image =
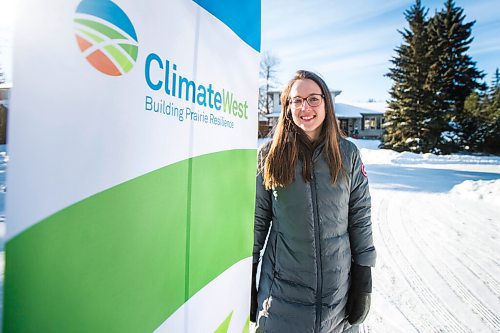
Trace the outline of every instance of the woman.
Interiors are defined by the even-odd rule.
[[[282,111],[272,140],[259,151],[254,236],[251,320],[256,323],[257,332],[301,333],[312,332],[357,332],[357,325],[365,319],[370,305],[371,281],[371,268],[375,263],[376,254],[372,238],[368,181],[356,146],[342,137],[337,122],[329,89],[319,76],[311,72],[300,70],[286,86],[281,97]],[[267,244],[263,255],[258,293],[255,286],[257,267],[267,237]]]

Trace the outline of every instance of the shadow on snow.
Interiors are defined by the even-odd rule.
[[[370,188],[413,192],[420,192],[443,193],[450,191],[456,185],[468,180],[494,180],[500,178],[500,174],[487,172],[465,171],[460,171],[456,170],[407,167],[383,164],[366,165],[370,186]]]

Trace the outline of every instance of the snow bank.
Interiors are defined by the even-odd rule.
[[[386,164],[409,165],[416,165],[420,164],[433,165],[454,165],[458,164],[463,165],[496,165],[500,166],[500,157],[496,156],[482,156],[457,154],[449,155],[436,155],[428,153],[424,154],[419,154],[408,152],[403,152],[399,153],[391,150],[385,149],[360,148],[363,160],[365,164]]]
[[[420,163],[429,164],[475,164],[500,165],[500,157],[494,156],[486,156],[464,155],[436,155],[427,153],[425,154],[419,154],[404,152],[399,154],[393,161],[394,163],[401,164],[422,164]]]
[[[436,166],[441,165],[478,165],[500,167],[500,156],[481,156],[461,154],[445,155],[437,155],[428,153],[424,154],[419,154],[408,152],[403,152],[399,153],[395,151],[386,149],[379,149],[380,140],[368,140],[349,138],[347,139],[354,143],[360,150],[364,164],[387,164],[420,166],[427,165],[432,165]],[[264,138],[257,141],[259,147],[271,138]]]
[[[373,149],[361,148],[360,150],[362,158],[364,164],[393,164],[393,161],[397,159],[400,154],[392,150],[382,149]]]
[[[500,179],[487,181],[485,180],[479,180],[475,181],[471,180],[467,180],[455,186],[450,190],[450,194],[456,195],[468,199],[477,200],[481,200],[487,202],[500,204]]]
[[[355,144],[358,148],[359,149],[365,149],[376,150],[380,144],[381,143],[380,140],[357,139],[356,139],[349,137],[347,139]]]

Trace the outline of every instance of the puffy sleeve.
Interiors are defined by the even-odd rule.
[[[349,203],[348,227],[350,242],[351,252],[355,263],[362,266],[375,266],[376,258],[376,252],[373,242],[371,218],[371,197],[369,192],[368,179],[361,159],[359,150],[354,145],[354,150],[352,154],[351,185]]]
[[[271,191],[265,189],[263,184],[262,167],[264,160],[264,153],[267,149],[264,147],[259,150],[258,161],[258,168],[256,180],[256,195],[255,206],[254,229],[253,263],[258,263],[260,259],[260,253],[264,245],[270,226],[272,218],[272,202]]]

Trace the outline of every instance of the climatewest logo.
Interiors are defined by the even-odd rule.
[[[135,30],[130,20],[123,10],[110,0],[83,0],[77,8],[74,20],[76,37],[78,45],[83,54],[92,66],[103,73],[113,76],[120,76],[130,71],[133,67],[136,61],[138,53],[138,42]]]

